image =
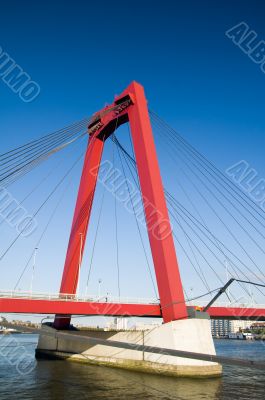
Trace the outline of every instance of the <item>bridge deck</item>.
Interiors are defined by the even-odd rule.
[[[0,293],[0,313],[13,313],[36,314],[55,314],[78,315],[97,316],[101,315],[108,316],[123,316],[146,317],[161,318],[161,313],[160,304],[156,301],[140,299],[136,300],[128,300],[119,302],[115,299],[111,298],[85,298],[81,299],[71,295],[64,295],[60,297],[57,295],[30,294],[20,293]],[[208,312],[211,318],[224,319],[236,319],[265,320],[265,305],[256,305],[249,307],[243,304],[218,304],[209,308]],[[203,305],[199,303],[197,304],[189,304],[188,307],[192,308]]]

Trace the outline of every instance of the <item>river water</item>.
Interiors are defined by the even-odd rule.
[[[200,380],[168,378],[104,367],[84,365],[65,361],[35,361],[34,353],[38,339],[38,335],[19,335],[5,336],[1,335],[0,340],[0,400],[48,399],[65,399],[69,400],[96,399],[120,400],[125,399],[174,399],[185,400],[190,399],[197,400],[204,399],[208,400],[235,399],[239,400],[250,399],[265,399],[265,372],[254,369],[235,367],[224,367],[224,373],[222,378]],[[265,361],[265,343],[227,340],[217,340],[216,345],[218,354]]]

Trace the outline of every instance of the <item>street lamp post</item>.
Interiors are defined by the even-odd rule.
[[[225,264],[226,274],[227,282],[228,282],[230,278],[229,276],[230,274],[229,275],[228,265],[228,261],[229,260],[225,259]],[[230,290],[228,287],[227,291],[227,295],[229,299],[229,300],[231,303],[230,298]]]
[[[32,295],[33,289],[33,284],[35,272],[36,264],[36,260],[38,248],[36,247],[34,250],[33,264],[32,271],[31,283],[30,290],[31,295]]]
[[[100,299],[101,295],[101,290],[102,280],[101,277],[98,281],[98,301]]]

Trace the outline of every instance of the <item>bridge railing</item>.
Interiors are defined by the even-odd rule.
[[[22,291],[6,291],[0,290],[0,299],[3,298],[15,299],[36,300],[61,301],[89,302],[100,302],[132,304],[159,304],[159,300],[157,299],[144,298],[116,297],[109,295],[102,296],[92,295],[80,295],[70,294],[48,293],[42,293]]]
[[[212,306],[212,307],[239,308],[251,308],[256,309],[254,308],[261,309],[265,309],[265,304],[260,304],[253,302],[249,302],[215,302]],[[196,303],[194,302],[187,302],[188,307],[189,306],[193,306],[204,307],[209,303],[208,301],[204,302],[200,302],[202,301]]]

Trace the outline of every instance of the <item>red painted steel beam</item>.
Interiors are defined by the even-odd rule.
[[[161,317],[160,305],[154,304],[122,304],[112,303],[82,302],[58,300],[40,300],[32,299],[30,300],[26,299],[2,298],[0,301],[0,313],[14,313],[37,314],[57,314],[66,316],[75,315],[82,315],[93,316],[97,315],[108,316],[133,316]]]
[[[209,314],[211,318],[220,319],[235,319],[239,318],[244,319],[255,319],[261,317],[265,318],[265,309],[259,308],[253,308],[233,307],[210,307],[207,311]]]
[[[156,151],[146,100],[143,87],[134,81],[127,89],[129,95],[131,93],[135,101],[134,105],[128,108],[128,114],[135,154],[142,195],[148,234],[155,270],[164,323],[179,319],[187,318],[188,315],[184,295],[170,222],[159,166]]]
[[[83,256],[86,239],[96,185],[98,172],[104,146],[104,141],[95,137],[90,137],[84,162],[83,170],[73,220],[64,269],[61,285],[60,293],[64,293],[75,294],[78,283],[80,270],[80,266]],[[56,328],[64,327],[70,324],[70,318],[64,319],[60,317],[55,319],[54,323]]]
[[[95,137],[90,137],[85,159],[79,190],[72,226],[65,263],[60,292],[61,293],[75,294],[78,282],[80,262],[82,259],[84,250],[87,233],[87,230],[90,217],[96,185],[98,172],[104,146],[104,142]],[[81,260],[80,259],[80,249],[81,251]],[[81,243],[81,235],[83,239]]]
[[[16,299],[14,298],[2,298],[0,301],[0,313],[14,313],[37,314],[85,315],[90,316],[100,315],[105,316],[151,317],[153,318],[162,317],[160,305],[156,304],[124,304],[110,303],[84,302],[57,300]],[[265,320],[265,308],[260,308],[218,307],[211,307],[208,311],[211,318],[220,319],[247,319],[254,320],[258,319]],[[195,307],[187,307],[191,309]]]

